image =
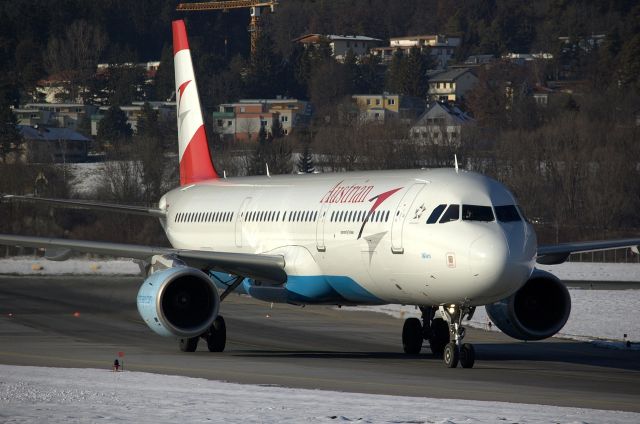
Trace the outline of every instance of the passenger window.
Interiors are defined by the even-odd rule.
[[[466,221],[474,221],[491,222],[495,220],[492,210],[490,206],[466,205],[462,205],[462,219]]]
[[[459,216],[460,208],[458,204],[451,204],[447,209],[440,220],[439,223],[446,223],[459,220]]]
[[[514,205],[505,205],[503,206],[495,206],[495,210],[497,218],[500,222],[514,222],[521,221],[520,214],[519,216],[518,211]]]

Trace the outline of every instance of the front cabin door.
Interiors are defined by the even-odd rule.
[[[400,254],[404,253],[403,240],[403,228],[406,221],[412,218],[413,211],[412,207],[417,197],[426,185],[425,183],[416,183],[409,188],[400,202],[393,216],[391,231],[391,249],[394,254]]]

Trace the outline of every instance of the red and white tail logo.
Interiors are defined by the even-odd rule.
[[[202,115],[184,21],[177,20],[172,22],[175,74],[177,110],[177,119],[179,146],[180,178],[180,185],[186,185],[205,180],[219,178],[211,161]]]

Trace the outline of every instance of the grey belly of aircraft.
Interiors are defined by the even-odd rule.
[[[148,330],[137,314],[135,298],[141,280],[137,278],[73,277],[22,277],[0,276],[0,364],[109,369],[118,352],[124,352],[123,365],[128,370],[181,375],[245,383],[384,394],[518,402],[632,411],[640,412],[640,352],[601,349],[585,343],[554,339],[532,343],[517,342],[501,334],[470,329],[467,338],[475,343],[479,361],[473,370],[454,372],[443,367],[440,359],[433,358],[429,352],[414,356],[403,354],[398,330],[402,329],[402,321],[381,314],[346,311],[324,306],[300,308],[288,305],[272,305],[237,295],[229,296],[222,305],[228,332],[227,350],[223,353],[209,353],[203,345],[194,353],[179,353],[173,340],[157,337]]]

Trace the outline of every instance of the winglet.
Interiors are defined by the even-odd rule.
[[[198,93],[184,21],[177,20],[172,22],[174,55],[177,121],[179,145],[180,179],[180,185],[186,185],[205,180],[219,178],[211,160]]]

